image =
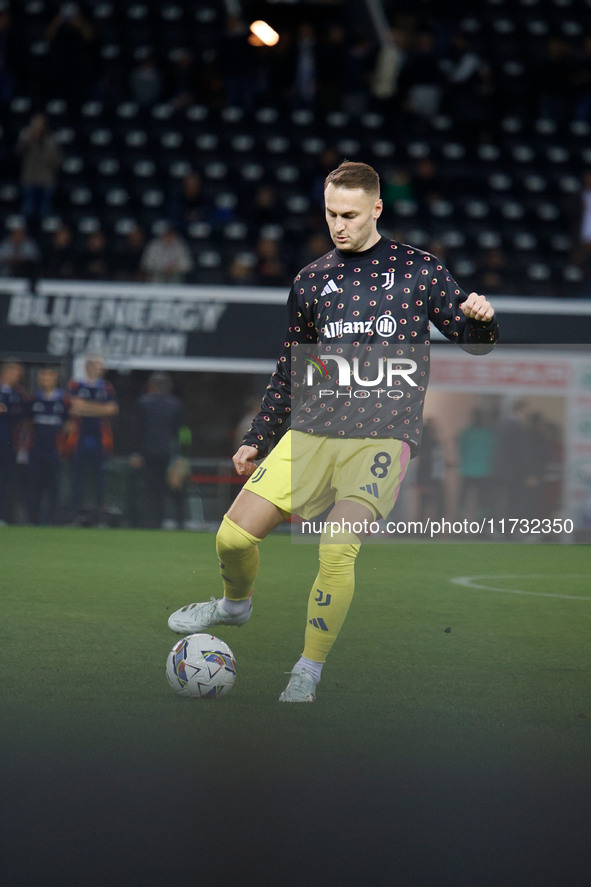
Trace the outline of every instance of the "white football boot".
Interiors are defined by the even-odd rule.
[[[291,676],[288,684],[279,697],[279,701],[284,702],[311,702],[315,701],[316,697],[315,693],[317,682],[313,676],[308,672],[301,669],[291,671]]]
[[[227,613],[222,604],[222,599],[216,599],[212,597],[210,601],[201,603],[193,603],[185,606],[172,613],[168,620],[168,625],[171,630],[177,633],[186,634],[201,633],[216,625],[233,625],[240,626],[246,623],[252,614],[252,601],[249,601],[249,606],[246,612],[234,615]]]

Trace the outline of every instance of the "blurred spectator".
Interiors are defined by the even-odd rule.
[[[42,114],[35,114],[26,128],[20,133],[15,151],[22,156],[21,181],[22,200],[21,211],[28,221],[42,218],[50,214],[57,181],[57,174],[63,159],[62,152],[49,131],[46,116]]]
[[[417,465],[415,481],[418,497],[418,520],[424,522],[428,516],[435,519],[442,519],[446,513],[445,491],[444,482],[446,467],[443,449],[435,423],[433,419],[425,419],[423,437],[419,456],[417,458]]]
[[[195,222],[202,220],[207,215],[201,175],[193,169],[184,177],[180,186],[171,203],[170,217],[175,227],[185,235],[190,225]]]
[[[365,35],[355,35],[353,42],[347,49],[342,76],[343,81],[342,102],[343,110],[353,115],[360,115],[366,111],[368,107],[372,74],[375,63],[376,47]]]
[[[462,128],[464,140],[476,143],[480,138],[484,137],[493,120],[492,100],[494,93],[494,85],[491,67],[462,31],[458,30],[453,36],[448,51],[441,60],[440,66],[444,76],[444,95],[443,108],[453,119],[455,125]]]
[[[41,259],[41,253],[35,241],[28,236],[26,227],[22,224],[17,224],[4,239],[0,244],[0,275],[8,277],[19,277],[32,275]]]
[[[263,184],[258,187],[255,193],[251,209],[249,212],[249,218],[253,224],[258,228],[266,224],[271,224],[276,222],[281,216],[281,211],[278,203],[277,190],[270,184]]]
[[[199,86],[194,55],[189,49],[179,48],[173,52],[171,58],[172,66],[170,80],[170,94],[169,101],[177,110],[181,110],[189,106],[199,98]]]
[[[574,231],[573,232],[574,246],[571,256],[571,264],[578,265],[587,275],[591,269],[591,167],[583,171],[582,185],[573,214]]]
[[[547,444],[547,458],[543,478],[542,511],[543,516],[551,518],[557,515],[560,511],[562,500],[564,473],[564,459],[565,455],[561,429],[557,423],[546,421],[544,425],[544,434]]]
[[[378,50],[372,79],[371,92],[380,109],[387,111],[391,110],[398,96],[399,87],[398,82],[406,56],[407,34],[400,29],[391,28],[384,41]]]
[[[576,69],[572,76],[571,81],[574,93],[574,119],[591,123],[591,36],[586,35],[583,40],[582,47],[577,59]]]
[[[144,230],[139,225],[135,224],[118,244],[114,252],[115,275],[118,280],[129,281],[138,281],[146,278],[140,267],[141,258],[145,248],[146,238]]]
[[[67,224],[62,224],[59,229],[54,232],[51,239],[51,246],[44,260],[44,276],[55,279],[71,279],[77,276],[77,268],[76,261],[78,254],[74,247],[71,228]]]
[[[536,90],[538,97],[538,115],[559,122],[566,123],[572,117],[574,91],[573,87],[577,70],[577,59],[566,39],[554,34],[547,39],[545,51],[537,72],[536,83]]]
[[[14,37],[14,33],[11,23],[10,11],[4,8],[0,10],[0,105],[8,105],[11,101],[15,92],[15,71],[18,63],[17,52]]]
[[[496,480],[496,516],[500,519],[530,517],[527,513],[527,480],[529,472],[530,456],[529,448],[530,442],[526,427],[526,409],[524,401],[518,400],[511,404],[507,413],[502,418],[496,430],[494,473]],[[505,536],[510,537],[507,526]]]
[[[300,251],[298,265],[302,269],[317,257],[326,254],[333,246],[332,242],[325,232],[325,226],[320,230],[312,232]]]
[[[448,253],[448,248],[444,241],[436,237],[430,239],[427,244],[426,251],[441,260],[445,260]]]
[[[50,43],[49,60],[50,75],[49,80],[51,98],[63,98],[74,108],[79,106],[88,93],[93,78],[93,52],[94,30],[82,13],[78,3],[68,2],[61,4],[58,12],[46,30],[46,40]]]
[[[102,230],[98,229],[87,236],[80,258],[80,270],[82,278],[88,280],[103,280],[112,278],[111,272],[107,240],[106,236]]]
[[[526,516],[541,518],[548,516],[542,512],[543,498],[543,484],[549,462],[551,458],[549,438],[546,433],[546,423],[541,414],[537,412],[533,412],[526,417],[525,433],[526,437],[526,444],[529,456],[525,485],[526,503]]]
[[[431,117],[439,112],[442,91],[441,84],[441,72],[434,34],[428,30],[421,30],[415,37],[404,60],[399,79],[399,86],[402,104],[407,111],[420,116]]]
[[[21,386],[21,382],[23,371],[22,365],[16,361],[8,360],[0,368],[0,526],[13,522],[14,518],[14,501],[17,465],[16,454],[19,443],[19,434],[24,410],[25,394]]]
[[[104,379],[105,367],[103,360],[98,355],[86,358],[84,378],[72,379],[67,387],[71,400],[70,412],[72,420],[69,424],[66,449],[72,460],[72,504],[73,520],[75,524],[101,522],[105,509],[105,483],[104,462],[113,450],[113,437],[110,419],[119,412],[114,387]],[[87,518],[85,508],[85,487],[88,473],[92,477],[94,488],[93,508]]]
[[[479,276],[479,289],[484,293],[492,294],[497,293],[503,293],[507,291],[507,280],[506,276],[508,271],[506,258],[502,249],[498,248],[492,248],[485,251],[482,257],[482,261]]]
[[[311,174],[312,185],[310,191],[310,196],[315,206],[320,209],[324,218],[324,188],[325,180],[329,172],[337,167],[341,160],[340,156],[334,148],[329,146],[323,149],[320,155],[314,164]]]
[[[257,268],[256,270],[258,282],[264,285],[273,286],[282,286],[286,284],[289,273],[286,263],[283,258],[280,243],[275,239],[268,237],[260,237],[256,246],[257,260]]]
[[[303,23],[299,25],[294,51],[294,68],[292,101],[295,108],[313,109],[315,106],[317,90],[317,41],[315,29],[310,23]]]
[[[347,62],[347,51],[346,30],[340,22],[333,22],[319,40],[317,63],[318,101],[319,110],[327,112],[342,107],[343,75]]]
[[[390,171],[385,178],[383,193],[384,208],[396,210],[396,204],[400,201],[410,201],[414,200],[415,196],[413,185],[408,170],[399,166]]]
[[[159,529],[164,521],[167,494],[172,494],[175,502],[177,525],[182,528],[184,521],[184,485],[180,484],[177,489],[172,489],[167,482],[167,474],[173,460],[179,459],[179,433],[183,409],[182,402],[173,394],[171,377],[165,373],[153,373],[149,378],[147,390],[136,402],[134,427],[136,432],[135,451],[129,459],[131,468],[142,473],[144,484],[145,514],[141,525]]]
[[[495,443],[495,434],[487,418],[482,410],[473,410],[470,422],[458,437],[458,448],[460,483],[458,502],[458,517],[462,520],[466,519],[471,520],[490,515],[492,491],[492,474],[494,465]]]
[[[149,51],[136,67],[131,72],[129,78],[129,85],[131,96],[138,104],[141,108],[149,108],[155,104],[161,99],[163,91],[163,77],[157,66],[154,57]]]
[[[226,280],[227,284],[242,285],[242,286],[256,284],[256,276],[255,272],[256,258],[249,253],[239,253],[234,256],[228,268]]]
[[[423,208],[442,197],[442,178],[441,171],[434,161],[429,157],[422,157],[417,163],[412,174],[412,187],[417,199]]]
[[[258,49],[254,48],[249,42],[249,29],[246,23],[237,15],[230,15],[227,19],[225,29],[219,49],[220,68],[224,84],[226,104],[241,108],[248,113],[253,110],[258,89],[257,78],[257,69],[261,57]]]
[[[38,386],[26,407],[26,414],[30,426],[28,444],[29,448],[27,513],[28,521],[33,524],[45,523],[54,524],[58,522],[61,466],[59,447],[62,430],[69,412],[69,398],[63,390],[58,387],[59,373],[55,367],[49,366],[39,370],[37,377]]]
[[[223,84],[217,61],[217,54],[215,49],[211,47],[197,56],[193,49],[181,48],[174,50],[171,54],[172,67],[169,79],[169,101],[175,109],[182,110],[194,103],[202,103],[210,107],[216,107],[223,104]]]
[[[144,250],[140,262],[140,267],[145,272],[147,280],[151,282],[183,282],[193,267],[193,259],[189,248],[186,242],[171,225],[162,234],[158,235],[150,240]]]

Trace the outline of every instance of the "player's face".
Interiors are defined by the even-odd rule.
[[[3,384],[13,387],[20,383],[23,373],[22,366],[17,363],[7,363],[2,368],[0,374]]]
[[[97,379],[103,376],[105,369],[104,364],[102,360],[96,359],[91,359],[86,362],[86,373],[89,380]]]
[[[325,214],[330,234],[335,246],[346,252],[358,252],[368,249],[378,241],[380,236],[377,230],[377,221],[382,211],[382,200],[363,190],[336,187],[330,182],[325,191]]]
[[[38,376],[38,383],[40,388],[44,391],[51,392],[57,387],[58,373],[51,369],[44,369],[39,371]]]

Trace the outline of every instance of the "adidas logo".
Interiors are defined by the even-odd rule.
[[[359,487],[360,490],[367,492],[371,494],[377,498],[379,497],[378,487],[376,483],[372,483],[367,485]]]
[[[327,282],[321,293],[321,297],[334,292],[338,292],[339,289],[332,279]]]
[[[320,618],[314,618],[309,620],[309,624],[323,631],[327,631],[329,630],[327,625],[323,618],[319,617]]]

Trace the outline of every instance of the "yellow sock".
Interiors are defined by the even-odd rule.
[[[355,590],[355,561],[360,548],[360,543],[344,542],[342,543],[321,543],[319,547],[319,556],[320,568],[309,597],[303,656],[316,662],[324,662],[338,635],[346,617]]]
[[[246,531],[224,515],[216,537],[216,548],[224,589],[224,596],[230,600],[242,600],[249,597],[252,591],[253,583],[259,568],[259,557],[258,544],[261,540]]]

